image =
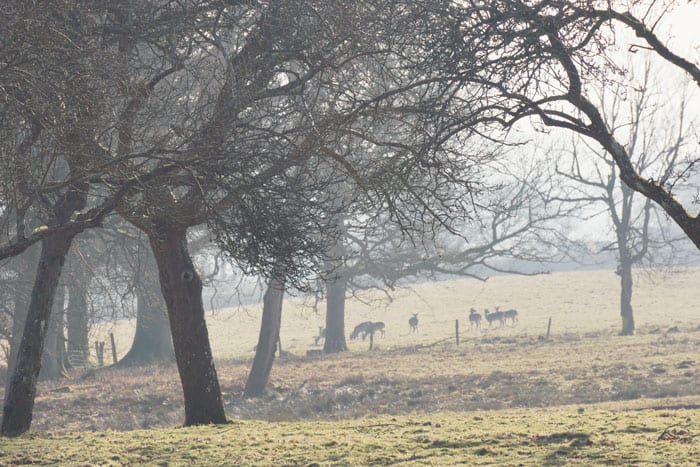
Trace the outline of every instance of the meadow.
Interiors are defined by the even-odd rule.
[[[484,281],[461,279],[411,285],[391,291],[391,299],[382,291],[360,293],[346,303],[346,335],[350,334],[356,324],[368,320],[386,322],[386,338],[376,341],[380,348],[386,349],[432,343],[440,339],[454,336],[455,320],[460,320],[461,335],[466,340],[494,337],[539,336],[546,332],[548,321],[552,317],[552,335],[615,335],[619,330],[619,278],[612,270],[562,272],[533,276],[496,276]],[[641,273],[636,276],[633,303],[637,325],[642,333],[655,328],[664,329],[675,326],[700,325],[700,312],[696,306],[700,297],[700,269],[657,270],[652,274]],[[211,312],[207,319],[214,356],[220,359],[251,358],[258,337],[261,309],[260,304]],[[325,305],[309,299],[290,297],[284,303],[281,334],[282,349],[301,356],[314,347],[314,337],[324,322]],[[468,317],[471,306],[481,312],[486,308],[493,311],[497,305],[502,309],[516,308],[521,316],[518,326],[497,329],[486,326],[479,332],[470,332]],[[118,355],[123,355],[128,350],[135,328],[132,321],[117,321],[98,329],[97,338],[107,341],[106,333],[115,333]],[[419,327],[416,335],[409,332],[408,320],[413,313],[418,313]],[[347,340],[350,350],[366,350],[368,342]]]
[[[145,368],[76,372],[68,379],[40,383],[32,433],[0,442],[0,464],[121,465],[141,464],[158,465],[455,465],[631,465],[697,465],[700,454],[700,319],[696,306],[700,298],[700,270],[688,269],[638,276],[634,299],[638,334],[631,337],[618,337],[617,278],[612,271],[565,272],[539,276],[498,276],[485,281],[459,280],[420,284],[395,291],[392,302],[382,301],[383,293],[369,293],[347,303],[347,333],[357,323],[368,319],[386,322],[387,336],[375,338],[375,350],[368,350],[368,341],[349,340],[350,352],[326,356],[308,356],[323,316],[300,297],[286,300],[281,341],[288,354],[276,360],[267,396],[248,400],[241,398],[257,335],[259,306],[216,311],[207,318],[230,425],[215,427],[177,428],[184,414],[175,365]],[[470,330],[468,308],[518,308],[521,320],[515,325]],[[134,324],[122,321],[103,327],[102,333],[114,332],[121,352],[125,352]],[[417,333],[409,333],[408,317],[417,312],[420,321]],[[460,346],[455,343],[455,320],[460,320]],[[552,321],[550,338],[544,338],[550,317]]]

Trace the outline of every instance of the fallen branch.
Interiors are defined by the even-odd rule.
[[[667,426],[659,436],[657,440],[671,441],[675,441],[681,443],[690,443],[696,437],[700,436],[700,432],[695,434],[684,428],[674,428],[681,426],[681,422]]]

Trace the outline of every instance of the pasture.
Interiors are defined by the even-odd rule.
[[[368,341],[349,340],[350,352],[331,356],[306,357],[323,318],[298,297],[285,302],[282,333],[283,348],[291,354],[275,361],[268,396],[246,401],[241,396],[257,335],[258,306],[218,311],[207,318],[230,426],[178,429],[184,413],[175,365],[127,370],[101,370],[75,374],[67,380],[40,383],[32,433],[0,445],[0,464],[209,464],[309,465],[314,464],[486,464],[533,465],[650,464],[695,465],[700,457],[700,317],[695,306],[700,300],[700,271],[693,269],[638,277],[634,298],[638,336],[617,337],[617,276],[608,271],[558,273],[535,277],[501,276],[485,282],[458,280],[412,286],[412,290],[398,290],[391,303],[379,301],[379,293],[348,302],[346,335],[358,321],[385,321],[388,335],[375,339],[376,350],[367,351]],[[469,328],[468,309],[518,308],[519,324],[475,330]],[[114,331],[124,353],[132,324],[120,321],[100,331]],[[418,332],[409,334],[408,317],[418,312]],[[454,319],[460,319],[462,340],[458,347],[454,340]],[[552,320],[551,339],[543,339],[550,316]]]
[[[495,337],[536,337],[546,332],[548,318],[552,317],[552,335],[615,335],[619,330],[619,277],[609,270],[599,271],[561,272],[536,276],[495,276],[484,282],[471,279],[461,279],[413,285],[409,288],[400,288],[393,292],[391,302],[383,292],[363,293],[346,303],[346,337],[352,332],[354,325],[364,321],[382,321],[386,323],[386,337],[377,339],[376,343],[382,350],[429,343],[454,336],[455,320],[460,320],[461,335],[465,340]],[[637,275],[633,298],[637,326],[642,333],[657,328],[700,325],[700,311],[696,305],[700,300],[700,269],[661,270],[651,276],[644,273]],[[258,338],[261,304],[246,307],[218,310],[210,314],[207,319],[214,356],[220,359],[251,358]],[[301,356],[314,347],[314,336],[318,334],[318,327],[324,325],[324,302],[315,307],[312,299],[288,298],[284,303],[281,334],[283,349]],[[483,314],[484,307],[493,311],[497,305],[502,309],[515,308],[521,313],[518,326],[501,328],[484,326],[481,332],[471,332],[469,324],[469,309],[473,307]],[[106,332],[115,332],[119,356],[127,351],[135,329],[133,322],[120,321],[100,329],[99,338],[107,341]],[[418,313],[419,323],[417,334],[410,334],[408,321],[413,313]],[[347,340],[351,351],[366,350],[369,342]]]

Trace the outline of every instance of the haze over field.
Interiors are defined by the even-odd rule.
[[[0,211],[0,465],[35,464],[433,465],[696,464],[700,454],[700,145],[700,45],[696,29],[700,0],[280,0],[235,2],[214,0],[99,2],[91,0],[2,0],[0,8]]]
[[[527,335],[536,337],[545,334],[549,317],[552,317],[552,334],[599,332],[615,334],[619,331],[619,277],[611,270],[561,272],[532,276],[505,275],[493,277],[484,282],[472,279],[457,279],[431,283],[422,283],[398,289],[392,293],[393,300],[389,302],[384,294],[378,292],[364,293],[346,303],[346,334],[350,334],[355,325],[365,320],[386,322],[386,338],[377,337],[376,344],[383,348],[433,342],[441,337],[454,336],[455,320],[459,320],[463,340],[485,336]],[[700,321],[696,305],[700,300],[700,268],[637,272],[633,303],[638,326],[645,332],[654,327],[663,330],[673,326],[698,326]],[[206,316],[215,358],[250,357],[257,340],[260,324],[261,304],[218,310]],[[324,326],[325,301],[318,304],[319,313],[313,310],[311,301],[298,298],[287,298],[284,303],[281,333],[283,350],[299,354],[318,347],[313,345],[319,326]],[[520,317],[517,325],[500,328],[495,325],[490,329],[484,319],[480,332],[470,329],[468,314],[472,306],[482,313],[485,307],[493,311],[497,305],[502,309],[517,308]],[[135,322],[120,321],[102,326],[102,340],[105,331],[113,330],[117,338],[117,347],[120,354],[126,351],[133,336]],[[408,320],[413,312],[419,315],[419,327],[417,334],[409,334]],[[365,350],[368,346],[368,341],[347,340],[351,350]]]

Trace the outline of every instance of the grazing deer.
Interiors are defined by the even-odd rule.
[[[315,345],[318,345],[321,340],[325,339],[326,330],[325,327],[319,326],[319,333],[318,335],[314,337],[315,341]]]
[[[356,326],[350,336],[350,339],[353,340],[360,336],[361,333],[363,341],[370,332],[371,332],[371,328],[373,324],[371,321],[367,321],[361,323]]]
[[[385,323],[383,322],[373,322],[370,327],[370,331],[368,331],[372,334],[374,334],[374,332],[378,331],[380,332],[382,337],[385,337]],[[364,341],[364,336],[363,339]]]
[[[484,315],[489,324],[489,328],[491,326],[494,321],[498,321],[502,327],[504,325],[504,321],[503,312],[499,311],[497,306],[496,311],[492,313],[487,309],[484,310]]]
[[[409,320],[410,332],[417,332],[418,320],[418,314],[414,313],[412,317]]]
[[[504,322],[509,319],[511,320],[511,324],[514,325],[518,322],[518,313],[516,309],[511,309],[503,311],[503,320]]]
[[[470,310],[469,320],[470,320],[471,327],[480,328],[481,322],[481,315],[472,307]]]

